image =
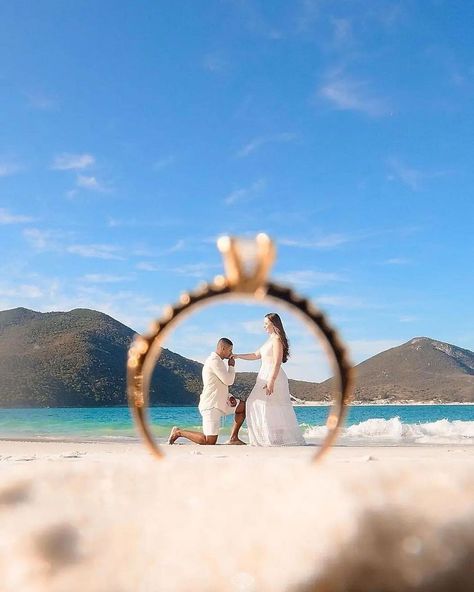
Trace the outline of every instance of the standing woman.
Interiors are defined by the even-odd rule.
[[[243,354],[234,354],[234,359],[253,360],[261,359],[261,365],[255,385],[248,397],[246,415],[250,444],[260,446],[279,446],[306,445],[297,421],[290,397],[288,378],[282,367],[289,357],[289,343],[280,316],[276,313],[268,313],[264,319],[264,329],[269,334],[269,338],[255,353]]]

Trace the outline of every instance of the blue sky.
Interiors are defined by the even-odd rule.
[[[474,5],[440,0],[407,1],[305,0],[292,2],[237,0],[199,2],[31,1],[0,4],[0,309],[22,306],[43,311],[90,307],[106,312],[140,332],[168,301],[223,270],[214,240],[223,233],[249,236],[264,230],[278,241],[278,257],[272,277],[290,283],[320,304],[343,333],[356,362],[420,334],[474,349],[473,292],[474,51],[472,33]],[[232,337],[238,350],[255,348],[262,342],[261,317],[268,307],[233,304],[202,312],[180,328],[168,347],[201,361],[222,333]],[[298,321],[284,313],[294,353],[287,372],[293,377],[318,380],[329,374],[321,353]]]

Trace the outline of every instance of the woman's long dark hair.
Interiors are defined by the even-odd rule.
[[[284,329],[282,321],[280,317],[277,313],[269,313],[264,316],[272,323],[276,333],[282,344],[283,348],[283,353],[282,362],[284,363],[289,359],[290,353],[289,342]]]

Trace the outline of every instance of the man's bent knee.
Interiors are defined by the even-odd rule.
[[[206,435],[206,445],[215,445],[217,442],[218,437],[217,435],[213,435],[209,436]]]

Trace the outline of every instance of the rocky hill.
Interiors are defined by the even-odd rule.
[[[371,402],[382,399],[388,401],[412,400],[419,402],[435,401],[440,402],[474,402],[474,352],[449,344],[424,337],[417,337],[400,346],[388,350],[376,355],[357,366],[357,382],[355,399],[362,402]],[[316,400],[329,396],[333,383],[333,378],[318,385],[314,396]]]
[[[133,330],[105,314],[87,309],[76,309],[69,312],[39,313],[22,307],[0,312],[0,407],[88,406],[121,405],[126,403],[125,393],[126,377],[125,366],[128,348],[135,334]],[[201,374],[202,365],[164,348],[155,370],[150,395],[150,404],[173,405],[195,405],[202,387]],[[251,389],[255,380],[255,373],[239,373],[233,389],[235,393]],[[312,384],[298,381],[292,381],[292,391],[297,397],[303,396]]]
[[[134,336],[134,331],[107,315],[89,309],[76,309],[69,312],[41,313],[22,308],[0,312],[0,407],[88,406],[121,405],[126,404],[125,389],[126,380],[125,369],[127,350]],[[474,353],[455,346],[425,338],[415,338],[405,344],[377,355],[358,365],[356,399],[365,402],[381,399],[393,401],[407,400],[424,401],[474,401]],[[151,404],[172,405],[195,405],[201,389],[201,364],[164,349],[154,373],[150,398]],[[290,379],[290,390],[295,397],[312,401],[325,401],[331,398],[332,379],[319,384]],[[250,390],[255,382],[255,373],[243,372],[237,374],[236,384],[231,388],[234,393]]]

